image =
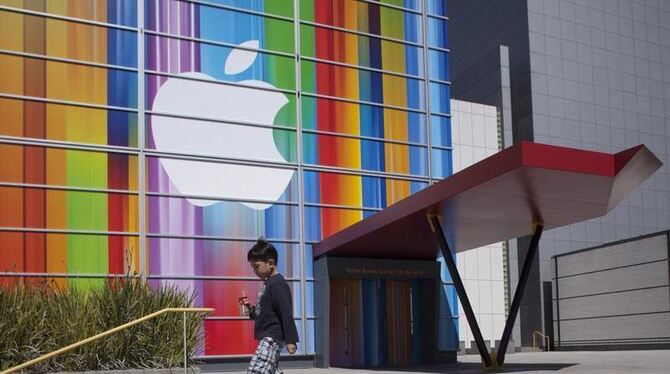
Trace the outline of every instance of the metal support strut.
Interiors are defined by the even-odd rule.
[[[448,270],[454,283],[458,296],[470,327],[474,336],[477,347],[485,366],[490,368],[493,364],[491,358],[482,336],[480,329],[468,298],[462,281],[459,274],[444,233],[442,229],[441,225],[437,216],[428,216],[429,222],[433,231],[435,234]]]
[[[540,238],[544,227],[540,224],[536,224],[529,248],[525,258],[522,270],[519,276],[519,279],[503,332],[499,349],[497,353],[497,362],[499,366],[503,365],[508,344],[514,323],[520,307],[520,302],[528,280],[533,260],[537,252]]]
[[[529,276],[532,262],[537,252],[539,240],[541,236],[543,228],[542,224],[536,224],[534,228],[534,233],[527,253],[514,296],[497,353],[495,355],[490,354],[483,339],[480,329],[468,298],[450,249],[438,217],[433,215],[428,215],[428,219],[432,230],[435,234],[448,270],[454,283],[457,293],[483,362],[486,367],[490,367],[499,368],[503,365],[508,344],[514,323],[520,307],[521,298]]]

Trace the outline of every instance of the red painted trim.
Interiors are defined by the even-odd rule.
[[[604,153],[549,145],[535,143],[524,141],[519,143],[522,149],[523,161],[523,166],[538,167],[548,169],[597,175],[607,176],[609,177],[614,176],[614,168],[613,155]]]

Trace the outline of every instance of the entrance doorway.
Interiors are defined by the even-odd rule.
[[[326,257],[315,261],[315,275],[317,280],[315,292],[316,310],[316,360],[319,367],[335,366],[340,367],[400,367],[432,362],[438,358],[437,346],[439,264],[434,261],[411,261],[333,258]]]
[[[330,280],[331,294],[330,313],[331,317],[330,332],[330,365],[344,367],[377,366],[406,366],[419,361],[413,349],[415,336],[414,331],[415,318],[413,308],[416,303],[413,299],[412,282],[408,280],[374,279],[350,279],[334,278]]]

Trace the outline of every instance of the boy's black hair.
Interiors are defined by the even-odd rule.
[[[274,260],[275,266],[278,265],[278,254],[276,248],[262,237],[257,240],[255,244],[248,252],[247,258],[249,262],[254,261],[260,261],[267,262],[271,259]]]

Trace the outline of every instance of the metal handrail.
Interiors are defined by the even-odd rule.
[[[106,331],[77,342],[52,352],[0,372],[0,374],[8,374],[25,368],[63,353],[104,337],[126,329],[130,327],[153,318],[165,313],[172,312],[183,312],[184,347],[184,373],[187,374],[187,360],[186,337],[186,313],[210,313],[215,310],[212,308],[165,308],[135,320],[129,322]]]
[[[545,343],[545,347],[546,351],[549,351],[550,349],[550,341],[549,336],[545,335],[538,331],[534,331],[532,337],[533,335],[533,348],[537,348],[536,344],[536,340],[535,338],[536,334],[539,335],[540,335]]]

